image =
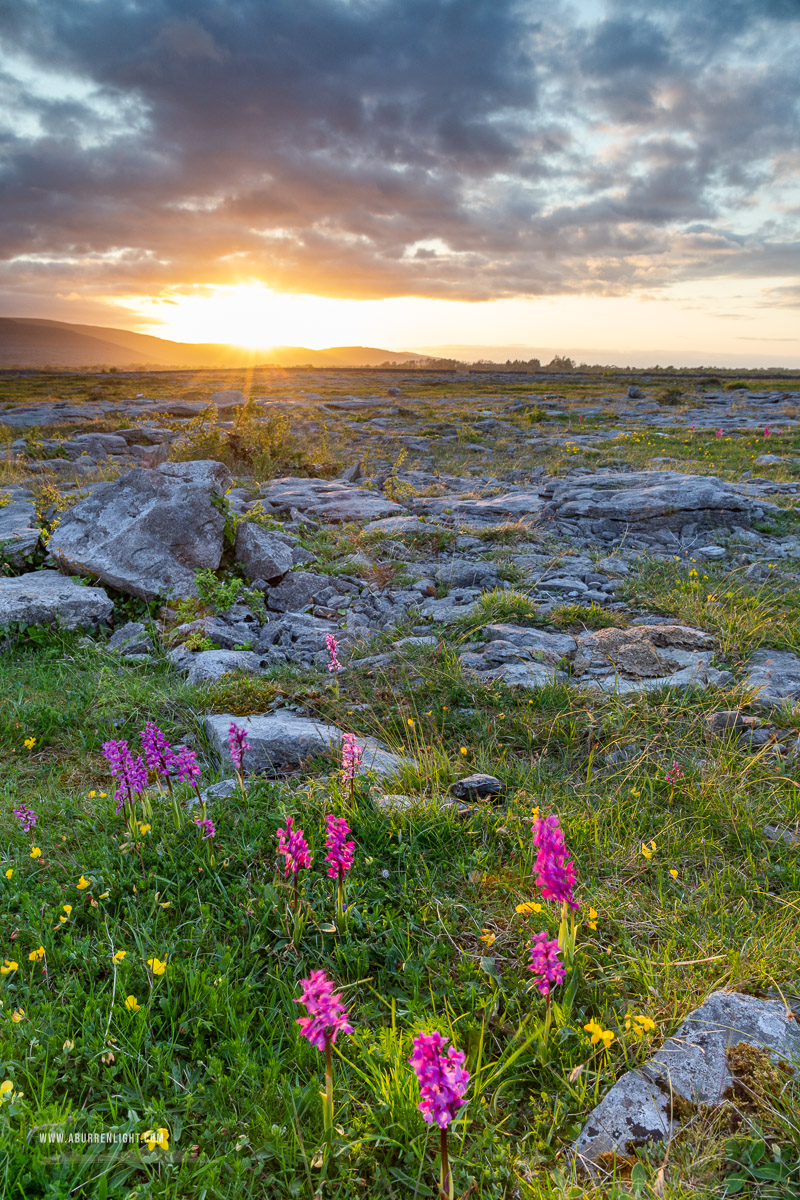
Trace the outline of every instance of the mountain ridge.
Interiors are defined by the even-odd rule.
[[[397,352],[374,347],[346,346],[315,350],[300,346],[279,346],[266,351],[252,351],[222,343],[181,343],[114,327],[85,325],[40,318],[16,317],[0,317],[0,367],[40,368],[95,367],[184,367],[204,368],[258,365],[297,366],[378,366],[386,362],[402,364],[425,356],[408,352]]]

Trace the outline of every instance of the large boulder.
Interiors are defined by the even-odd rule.
[[[40,535],[32,493],[23,488],[17,488],[0,492],[0,562],[6,561],[17,567],[22,566],[27,558],[37,547]]]
[[[291,570],[294,562],[292,548],[282,538],[252,522],[244,522],[238,524],[235,541],[235,560],[242,565],[251,580],[270,582],[279,580]]]
[[[12,578],[0,578],[0,629],[16,624],[27,626],[44,624],[53,625],[69,630],[93,628],[109,620],[113,610],[113,603],[102,589],[82,585],[53,570],[33,572]]]
[[[207,716],[205,723],[206,733],[212,746],[220,757],[224,770],[231,772],[228,735],[232,721],[246,731],[249,748],[245,750],[243,763],[246,774],[278,775],[299,766],[311,756],[337,755],[344,735],[338,727],[299,715],[290,710],[278,710],[270,714],[240,717],[227,714]],[[360,771],[374,771],[382,777],[392,777],[408,760],[387,750],[373,738],[356,738],[363,753]]]
[[[197,595],[194,574],[199,569],[218,569],[223,551],[224,516],[212,501],[221,497],[231,480],[227,470],[221,463],[206,461],[165,463],[153,470],[135,468],[113,483],[107,484],[64,514],[49,543],[50,556],[64,572],[95,575],[103,582],[125,593],[147,599],[162,597],[189,597]]]

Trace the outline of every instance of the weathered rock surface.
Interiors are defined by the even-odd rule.
[[[790,652],[765,649],[760,649],[753,654],[749,662],[747,675],[745,681],[748,687],[758,690],[754,703],[764,707],[779,706],[786,702],[794,703],[800,699],[800,658]]]
[[[236,561],[241,564],[251,579],[268,582],[278,581],[290,571],[294,563],[292,549],[282,538],[252,522],[243,522],[237,526],[234,550]]]
[[[713,639],[707,633],[684,626],[667,624],[639,625],[621,629],[612,627],[575,636],[531,628],[499,624],[487,626],[481,633],[487,644],[465,651],[459,658],[465,667],[485,673],[483,678],[503,681],[509,686],[535,688],[557,681],[564,682],[571,678],[594,690],[625,693],[668,686],[681,688],[728,683],[731,677],[709,665],[713,652]]]
[[[786,1008],[782,1001],[762,999],[721,990],[713,994],[685,1020],[677,1031],[645,1065],[643,1071],[647,1077],[686,1100],[698,1104],[719,1104],[732,1085],[733,1079],[726,1053],[730,1047],[742,1042],[759,1047],[792,1064],[800,1066],[800,1033],[795,1020],[788,1020]]]
[[[153,653],[155,648],[145,625],[140,622],[129,622],[115,630],[108,642],[106,648],[124,656],[139,655],[149,655]]]
[[[6,561],[17,567],[23,566],[26,558],[37,548],[40,535],[32,492],[22,488],[0,490],[0,503],[6,496],[10,497],[10,503],[3,504],[0,508],[0,561]]]
[[[169,657],[178,670],[193,684],[215,682],[227,674],[237,672],[248,674],[257,674],[266,663],[259,655],[249,651],[223,650],[225,649],[201,651],[193,653],[181,648],[171,652]]]
[[[212,498],[221,496],[231,480],[225,466],[214,462],[165,463],[154,470],[135,468],[115,482],[104,485],[65,513],[49,544],[50,556],[64,572],[95,575],[104,583],[132,595],[148,599],[164,596],[188,597],[196,595],[195,570],[219,567],[223,548],[224,515],[212,504]]]
[[[695,476],[666,471],[660,472],[608,473],[552,480],[543,488],[543,494],[551,501],[546,514],[558,520],[576,523],[602,541],[615,540],[628,530],[643,532],[667,530],[684,534],[689,526],[692,530],[736,525],[748,528],[752,519],[774,507],[763,500],[746,495],[715,477]]]
[[[505,784],[495,777],[484,774],[475,774],[454,782],[449,789],[452,795],[459,799],[465,800],[472,799],[481,799],[494,796],[500,796],[505,794],[507,789]]]
[[[331,754],[337,756],[344,734],[340,728],[298,714],[290,710],[278,710],[270,714],[241,717],[223,714],[206,717],[205,728],[211,744],[221,759],[225,772],[231,771],[228,747],[228,731],[232,722],[245,729],[250,748],[244,751],[244,773],[276,775],[295,768],[310,757]],[[374,771],[384,779],[395,775],[407,761],[384,748],[373,738],[356,738],[357,743],[363,752],[361,772]]]
[[[328,481],[315,479],[293,478],[276,479],[262,490],[262,498],[276,509],[287,511],[296,510],[327,522],[371,521],[405,513],[401,506],[378,493],[350,485],[341,480]]]
[[[723,1103],[734,1082],[728,1051],[740,1043],[758,1047],[791,1065],[800,1067],[800,1031],[781,1001],[762,999],[722,990],[711,995],[640,1069],[627,1072],[612,1088],[590,1116],[573,1146],[577,1160],[591,1172],[602,1155],[624,1154],[628,1148],[671,1137],[679,1122],[673,1122],[673,1096],[693,1104],[715,1106]]]
[[[579,1164],[590,1171],[603,1155],[625,1153],[627,1147],[668,1139],[673,1133],[669,1098],[658,1085],[648,1080],[637,1071],[629,1071],[623,1075],[592,1113],[574,1144],[574,1151]]]
[[[312,609],[315,604],[323,603],[322,596],[332,589],[332,580],[330,576],[303,570],[291,571],[277,586],[270,587],[266,596],[266,601],[269,608],[277,612],[301,613]]]
[[[102,589],[83,586],[53,570],[33,572],[12,578],[0,578],[0,630],[13,622],[28,626],[44,624],[55,625],[68,630],[94,628],[108,621],[113,611],[113,603]]]

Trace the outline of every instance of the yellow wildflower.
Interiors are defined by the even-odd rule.
[[[161,1127],[155,1131],[149,1130],[141,1134],[141,1140],[146,1141],[147,1149],[150,1153],[157,1147],[165,1152],[169,1150],[169,1132],[165,1127]]]
[[[17,970],[19,965],[16,961],[12,960],[4,959],[3,964],[0,968],[0,974],[5,975]]]
[[[678,871],[675,869],[670,869],[669,872],[670,876],[674,879],[678,879]]]
[[[490,948],[494,943],[496,939],[496,934],[487,929],[484,928],[480,936],[480,940],[486,944],[487,948]]]
[[[148,823],[140,823],[139,828],[140,834],[144,836],[151,830],[151,825]]]
[[[33,962],[39,961],[45,954],[45,949],[41,944],[37,949],[31,952],[28,956],[28,961]]]
[[[637,1015],[627,1014],[625,1021],[625,1026],[626,1030],[634,1032],[638,1037],[642,1037],[644,1033],[653,1032],[656,1028],[655,1022],[649,1017],[641,1014]]]
[[[65,923],[71,914],[73,910],[71,905],[67,904],[62,906],[64,912],[67,916],[59,916],[59,920],[61,923]]]
[[[164,974],[166,969],[166,959],[162,962],[156,957],[147,960],[147,965],[150,966],[154,976],[159,976]]]
[[[110,895],[110,891],[108,890],[98,896],[99,899],[106,899]]]
[[[463,747],[460,747],[460,751],[461,755],[465,756],[468,754],[468,750],[465,746],[461,746]]]
[[[70,1052],[74,1050],[75,1044],[74,1040],[70,1039],[66,1039],[64,1043],[62,1048],[64,1052]]]
[[[602,1041],[605,1049],[609,1048],[611,1043],[615,1038],[615,1034],[609,1030],[604,1030],[600,1023],[593,1019],[582,1028],[591,1035],[591,1044],[596,1045]]]
[[[76,886],[78,890],[83,890],[91,886],[91,881],[85,877],[82,873]]]
[[[5,872],[5,877],[10,880],[13,875],[13,868],[8,868]]]
[[[411,728],[413,728],[415,724],[414,720],[412,718],[408,718],[407,721],[407,725]]]
[[[118,950],[113,956],[113,962],[121,963],[126,956],[128,952],[123,950]]]
[[[15,1009],[12,1013],[12,1018],[11,1018],[14,1023],[19,1023],[25,1019],[25,1009]]]
[[[26,749],[31,750],[34,746],[36,742],[36,737],[29,737],[24,740],[24,745]]]
[[[648,860],[652,859],[653,855],[657,848],[655,841],[652,840],[648,843],[642,843],[641,848],[641,852],[646,859]]]
[[[140,1010],[141,1006],[134,995],[129,995],[125,1001],[125,1006],[130,1012],[134,1013]]]
[[[102,798],[107,798],[107,794],[101,791],[99,794],[99,797]]]
[[[7,1079],[0,1083],[0,1105],[6,1101],[13,1101],[22,1097],[23,1092],[14,1092],[14,1086],[12,1081]]]
[[[88,794],[88,798],[95,798],[97,794],[96,790],[91,790]]]
[[[542,905],[537,902],[531,901],[518,904],[515,908],[515,913],[524,914],[538,913],[542,911]]]
[[[590,906],[586,921],[587,927],[592,930],[597,930],[597,923],[598,913],[594,908]]]
[[[34,859],[40,858],[42,852],[40,848],[36,846],[32,846],[30,853],[30,857]]]

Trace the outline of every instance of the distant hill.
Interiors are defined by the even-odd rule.
[[[111,327],[81,325],[36,318],[0,318],[0,367],[45,368],[78,368],[115,367],[119,368],[172,367],[177,368],[234,367],[256,363],[261,365],[339,367],[361,367],[378,366],[386,362],[401,364],[419,359],[419,355],[368,347],[335,347],[316,351],[305,347],[279,347],[266,351],[253,352],[224,344],[197,344],[176,342]]]

